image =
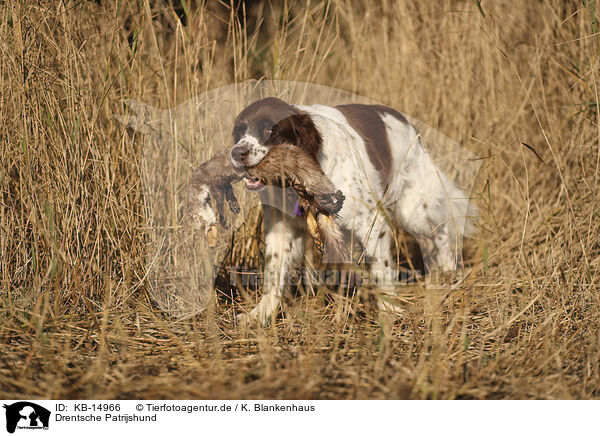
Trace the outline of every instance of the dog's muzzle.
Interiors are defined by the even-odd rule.
[[[238,167],[245,166],[250,152],[250,145],[244,142],[237,145],[233,147],[230,153],[234,166]]]

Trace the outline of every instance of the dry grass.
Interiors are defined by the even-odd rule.
[[[476,1],[387,2],[352,7],[341,1],[311,2],[307,6],[259,3],[233,14],[228,6],[179,8],[185,25],[167,3],[127,0],[103,7],[93,2],[4,2],[0,7],[0,137],[2,142],[0,180],[0,397],[46,398],[596,398],[600,396],[599,207],[598,91],[600,38],[594,1],[484,2],[480,11]],[[369,303],[318,294],[298,297],[269,329],[243,332],[233,325],[235,305],[212,301],[205,314],[179,322],[158,313],[150,301],[145,278],[146,225],[139,164],[143,148],[140,135],[126,131],[111,115],[124,112],[120,99],[129,98],[168,108],[214,87],[261,77],[314,82],[344,89],[387,103],[437,128],[484,158],[479,187],[483,212],[481,237],[471,244],[467,282],[451,292],[424,292],[417,286],[408,290],[407,314],[386,331]],[[521,142],[535,149],[540,159]]]

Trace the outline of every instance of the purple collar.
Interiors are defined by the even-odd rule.
[[[299,201],[297,200],[294,207],[294,211],[295,215],[299,217],[304,215],[304,211],[302,207],[299,205]]]

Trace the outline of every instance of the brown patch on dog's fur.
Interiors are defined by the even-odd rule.
[[[265,145],[292,144],[304,150],[311,157],[316,161],[322,143],[322,139],[311,117],[304,113],[299,113],[288,117],[278,122],[273,128],[272,134]],[[281,155],[282,159],[286,158]]]
[[[390,182],[392,162],[391,152],[384,122],[381,118],[381,115],[387,113],[395,117],[402,122],[406,123],[408,122],[405,117],[393,109],[385,106],[379,105],[348,104],[346,105],[340,105],[335,107],[344,115],[350,125],[354,128],[364,141],[368,155],[372,163],[379,172],[381,176],[381,181],[386,185]]]
[[[269,141],[269,134],[265,132],[264,126],[273,127],[281,121],[298,114],[299,112],[295,107],[279,99],[273,97],[269,97],[254,102],[239,113],[234,122],[233,135],[234,142],[237,142],[243,134],[249,134],[257,138],[262,143]]]
[[[298,110],[291,105],[275,97],[269,97],[254,102],[249,105],[237,115],[234,124],[244,123],[248,125],[257,124],[259,120],[267,118],[272,120],[276,123],[283,119],[298,113]]]

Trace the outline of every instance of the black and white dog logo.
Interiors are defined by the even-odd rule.
[[[22,429],[48,429],[51,412],[43,407],[31,402],[22,401],[7,405],[2,405],[6,410],[6,428],[9,433],[14,433],[17,428]]]

